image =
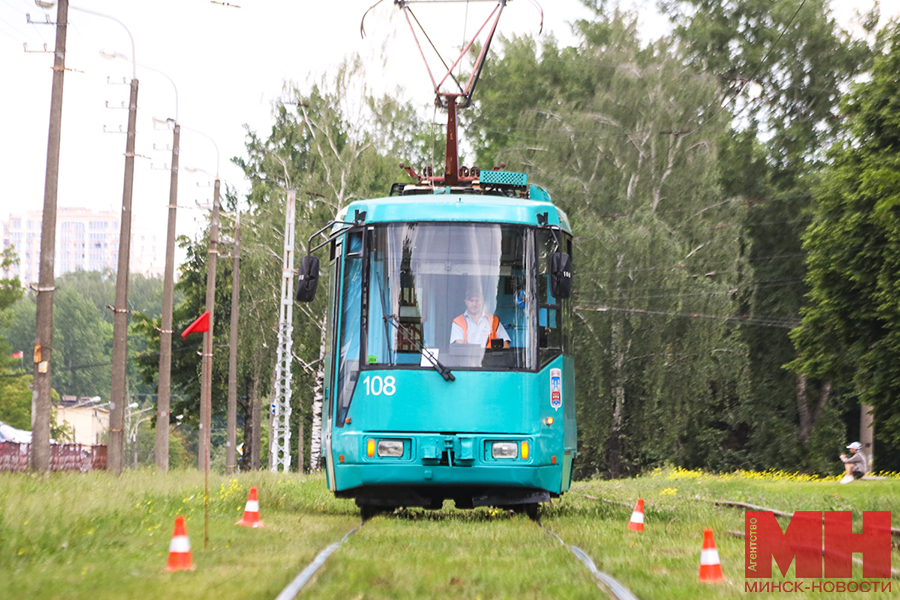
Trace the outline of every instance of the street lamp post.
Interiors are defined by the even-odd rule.
[[[229,349],[229,369],[227,419],[226,462],[226,475],[232,475],[236,469],[236,423],[237,401],[237,348],[238,326],[239,296],[240,242],[240,211],[238,205],[236,213],[233,252],[233,268]]]
[[[213,347],[215,289],[218,247],[219,196],[220,189],[219,166],[219,153],[218,146],[212,138],[198,131],[189,129],[209,139],[215,147],[217,154],[217,163],[212,212],[210,226],[210,234],[207,267],[206,309],[209,313],[209,328],[204,334],[202,370],[201,379],[201,401],[200,422],[201,432],[198,453],[198,465],[205,475],[205,504],[204,549],[208,544],[208,478],[210,466],[211,428],[211,383]]]
[[[114,310],[114,332],[113,330],[111,402],[108,469],[115,474],[121,474],[124,464],[124,437],[123,433],[124,407],[127,387],[126,376],[128,313],[128,287],[130,272],[130,248],[134,167],[135,134],[138,86],[138,80],[134,77],[131,82],[124,182],[118,251],[118,263]]]
[[[160,338],[160,352],[155,457],[157,471],[167,472],[169,465],[169,433],[171,386],[171,363],[174,291],[174,272],[176,229],[177,189],[180,134],[180,126],[177,120],[177,102],[176,105],[176,117],[173,130],[173,143],[169,198],[166,251]]]
[[[218,147],[214,140],[208,135],[190,128],[185,128],[206,138],[216,147],[217,159],[213,203],[210,225],[209,244],[207,267],[207,286],[205,303],[206,309],[209,313],[209,330],[204,333],[201,385],[200,427],[202,429],[198,451],[198,465],[200,470],[208,472],[210,458],[211,408],[211,381],[212,367],[216,273],[218,252],[218,235],[220,180],[219,175],[220,157]]]
[[[241,237],[240,210],[238,206],[234,215],[233,264],[229,347],[229,367],[226,434],[226,475],[232,475],[236,470],[236,424],[237,402],[237,349],[239,312],[240,235]],[[216,282],[213,280],[213,291]]]
[[[124,468],[124,427],[127,385],[126,378],[128,307],[128,289],[130,270],[130,249],[135,148],[138,81],[136,74],[137,66],[134,39],[129,29],[121,21],[107,14],[72,6],[76,10],[115,21],[125,29],[129,36],[132,48],[131,58],[133,73],[130,89],[128,127],[126,140],[125,167],[122,208],[120,219],[120,231],[118,247],[118,261],[115,300],[112,308],[114,312],[112,358],[112,378],[111,385],[108,461],[107,469],[118,476]]]
[[[165,473],[168,469],[170,408],[171,394],[171,362],[174,283],[174,262],[176,230],[177,191],[180,145],[180,125],[178,119],[178,94],[177,87],[172,79],[162,71],[141,65],[142,68],[146,68],[163,76],[172,84],[175,94],[175,116],[173,122],[173,135],[168,213],[167,238],[160,335],[160,350],[157,401],[157,410],[155,460],[157,470]],[[116,52],[101,51],[101,55],[109,59],[119,58],[130,61],[128,57]]]
[[[41,249],[38,286],[37,290],[33,382],[31,468],[36,471],[50,471],[51,367],[54,275],[55,239],[62,109],[67,27],[68,0],[60,0],[57,9],[56,38],[51,95],[51,106],[42,219]]]
[[[206,308],[209,312],[210,326],[208,331],[204,333],[205,348],[202,372],[202,380],[201,391],[203,399],[201,407],[201,418],[204,428],[204,434],[202,438],[202,467],[207,473],[210,465],[211,437],[211,384],[212,368],[216,274],[218,251],[218,233],[220,182],[217,169],[217,174],[214,186],[213,208],[211,216],[207,265],[207,277]]]

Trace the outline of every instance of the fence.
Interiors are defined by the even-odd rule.
[[[105,470],[107,466],[107,446],[103,445],[89,446],[78,444],[52,444],[51,448],[50,467],[51,471],[74,471]],[[0,471],[26,472],[29,468],[30,456],[30,444],[7,442],[2,442],[0,446]]]

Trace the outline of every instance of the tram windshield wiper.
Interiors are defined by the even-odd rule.
[[[454,381],[456,377],[452,374],[451,370],[438,361],[424,346],[414,334],[405,325],[400,322],[398,317],[394,315],[386,315],[384,320],[403,333],[416,344],[419,350],[422,354],[431,364],[436,371],[443,377],[445,381]]]

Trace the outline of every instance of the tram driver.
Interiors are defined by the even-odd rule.
[[[510,348],[510,338],[497,316],[484,313],[484,298],[480,287],[468,287],[465,296],[466,312],[452,320],[450,343],[475,344],[491,348],[491,340],[503,340],[503,348]]]

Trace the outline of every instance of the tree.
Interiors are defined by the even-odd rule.
[[[719,467],[729,459],[709,449],[727,446],[732,409],[744,386],[745,348],[727,321],[733,310],[732,296],[741,285],[742,267],[739,228],[727,226],[741,221],[744,207],[723,194],[717,180],[717,142],[728,122],[714,105],[719,90],[715,79],[685,67],[672,40],[641,43],[634,14],[597,11],[596,19],[575,24],[581,40],[578,48],[559,49],[553,39],[540,47],[528,37],[505,41],[502,58],[485,67],[481,111],[469,121],[469,130],[480,140],[478,161],[505,162],[548,189],[557,204],[567,212],[575,233],[575,325],[580,445],[578,470],[581,475],[602,471],[614,477],[639,471],[645,466],[669,460],[695,466]]]
[[[309,236],[336,216],[339,209],[353,199],[385,196],[399,171],[398,162],[424,158],[428,129],[416,119],[410,105],[390,97],[375,97],[365,88],[363,64],[354,58],[306,90],[289,83],[274,109],[274,124],[267,138],[247,131],[246,156],[233,159],[244,171],[253,186],[245,202],[241,200],[241,278],[238,353],[238,404],[243,427],[244,469],[264,467],[267,448],[263,447],[265,400],[272,393],[284,234],[286,190],[296,189],[295,255],[304,255]],[[321,388],[325,297],[322,292],[313,304],[296,304],[293,334],[292,430],[308,432],[312,422],[311,403],[302,401]],[[224,414],[227,382],[232,261],[219,261],[217,274],[215,340],[213,363],[213,416]],[[205,299],[206,235],[194,240],[180,239],[189,254],[177,286],[184,300],[176,305],[174,317],[176,331],[201,314]],[[172,412],[182,411],[186,419],[196,419],[199,396],[198,362],[192,352],[179,352],[195,347],[199,342],[173,339],[172,387],[182,396],[173,402]],[[148,361],[141,365],[145,382],[155,381],[156,365]],[[220,233],[224,240],[233,235],[233,219],[223,218]],[[233,212],[239,204],[236,196],[226,194],[225,209]],[[157,320],[143,318],[140,326],[143,331],[151,332]],[[320,287],[327,290],[327,274]],[[291,464],[298,464],[296,453]]]
[[[856,39],[838,26],[831,14],[828,0],[663,0],[661,4],[675,24],[677,37],[685,42],[687,58],[697,67],[720,78],[724,85],[724,101],[734,103],[735,114],[742,116],[746,124],[762,123],[769,157],[781,179],[790,186],[791,179],[803,175],[809,163],[821,160],[821,151],[842,131],[837,111],[843,88],[869,65],[871,50],[864,40]],[[865,32],[871,34],[878,22],[878,4],[861,22]]]
[[[363,66],[357,57],[344,63],[335,74],[322,79],[306,93],[292,85],[276,107],[276,123],[266,141],[248,132],[247,159],[237,159],[254,186],[248,199],[254,217],[251,226],[242,228],[242,302],[250,302],[251,309],[242,313],[240,330],[258,332],[258,339],[266,339],[266,354],[273,357],[277,342],[274,332],[278,313],[270,302],[280,294],[280,268],[284,217],[284,193],[289,188],[297,189],[296,226],[297,254],[303,253],[309,236],[335,217],[340,208],[353,199],[385,196],[399,171],[399,161],[425,160],[428,130],[417,118],[409,105],[390,97],[375,97],[365,88]],[[325,293],[321,293],[313,304],[296,304],[292,351],[297,366],[292,383],[292,430],[301,432],[300,444],[306,447],[306,433],[320,413],[323,377]],[[248,403],[267,390],[259,384],[272,378],[267,366],[275,360],[264,361],[257,344],[256,351],[241,351],[244,372],[250,377]],[[246,421],[245,440],[254,434],[252,419]],[[313,403],[300,402],[311,390]],[[327,274],[323,273],[322,290],[327,290]],[[259,415],[259,408],[250,407],[250,414]],[[317,465],[318,455],[311,458]]]
[[[797,356],[787,331],[798,322],[806,288],[802,234],[809,224],[813,189],[825,158],[825,149],[843,134],[845,127],[837,106],[848,84],[870,65],[872,51],[865,39],[855,38],[837,24],[831,14],[828,0],[668,0],[660,2],[671,18],[690,64],[722,81],[721,110],[733,115],[732,130],[720,140],[720,180],[727,196],[740,198],[747,206],[743,242],[749,267],[746,279],[756,283],[740,295],[738,312],[750,322],[766,324],[742,326],[741,335],[748,347],[750,386],[739,407],[739,433],[750,455],[768,466],[822,470],[834,463],[829,442],[839,435],[846,399],[829,382],[786,371],[781,366]],[[878,18],[877,6],[862,19],[863,32],[870,37]]]
[[[24,372],[17,376],[16,371],[24,371],[22,367],[24,359],[11,356],[12,353],[24,352],[23,348],[13,351],[13,347],[0,336],[0,420],[18,428],[30,428],[31,395],[22,376]],[[0,332],[9,325],[12,317],[11,307],[23,296],[23,290],[17,276],[9,279],[0,279]],[[0,256],[0,271],[7,271],[19,261],[13,247],[4,250]],[[18,414],[22,397],[27,397],[26,412],[23,416]]]
[[[900,26],[894,24],[888,33],[889,48],[875,59],[871,81],[858,84],[841,107],[850,125],[848,139],[833,146],[829,154],[832,161],[816,191],[815,219],[807,230],[803,241],[807,256],[808,305],[802,307],[802,324],[790,334],[800,356],[788,366],[798,374],[830,380],[836,388],[843,388],[860,403],[873,405],[878,424],[878,435],[896,447],[900,447],[900,314],[896,300],[900,291],[900,244],[900,159],[896,150],[900,141],[900,86],[895,75],[900,67]]]

